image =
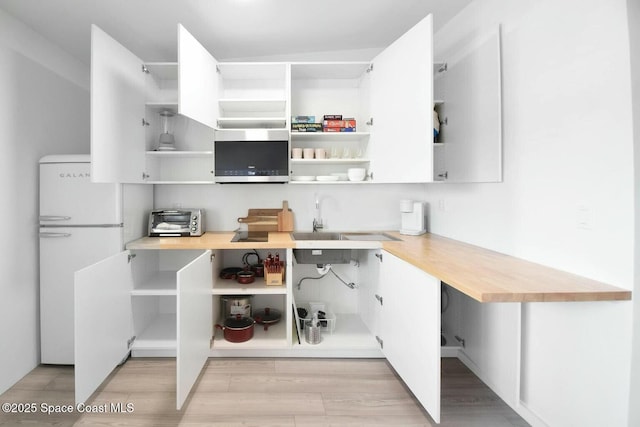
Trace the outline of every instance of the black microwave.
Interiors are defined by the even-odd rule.
[[[289,132],[285,129],[229,129],[229,130],[216,130],[214,141],[214,159],[215,181],[221,183],[283,183],[289,181]]]

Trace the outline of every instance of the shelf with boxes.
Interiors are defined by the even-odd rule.
[[[315,116],[292,116],[291,148],[291,168],[292,182],[299,183],[333,183],[362,182],[364,178],[355,179],[349,176],[349,169],[357,168],[366,170],[371,160],[366,157],[369,136],[370,132],[356,132],[356,119],[343,119],[341,115],[324,115],[321,121],[317,122]],[[295,131],[296,127],[315,125],[302,131]]]

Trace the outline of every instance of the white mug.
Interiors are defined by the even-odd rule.
[[[303,152],[302,148],[292,148],[292,159],[302,159],[303,153]]]
[[[304,148],[303,151],[303,155],[304,159],[313,159],[314,157],[314,151],[316,151],[312,148]]]
[[[315,151],[315,158],[318,159],[325,159],[326,157],[326,150],[323,148],[316,148]]]

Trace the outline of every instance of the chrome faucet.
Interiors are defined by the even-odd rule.
[[[316,215],[314,219],[313,220],[313,232],[316,232],[322,229],[323,229],[323,224],[322,219],[320,215],[320,202],[318,194],[316,192],[315,197],[315,203]]]

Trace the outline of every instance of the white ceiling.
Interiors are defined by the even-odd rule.
[[[219,60],[342,50],[381,48],[389,44],[429,13],[433,13],[436,30],[473,0],[324,0],[312,2],[308,0],[0,0],[0,8],[21,21],[86,64],[90,63],[90,24],[96,24],[143,60],[150,61],[176,61],[177,52],[177,23],[181,23]]]

